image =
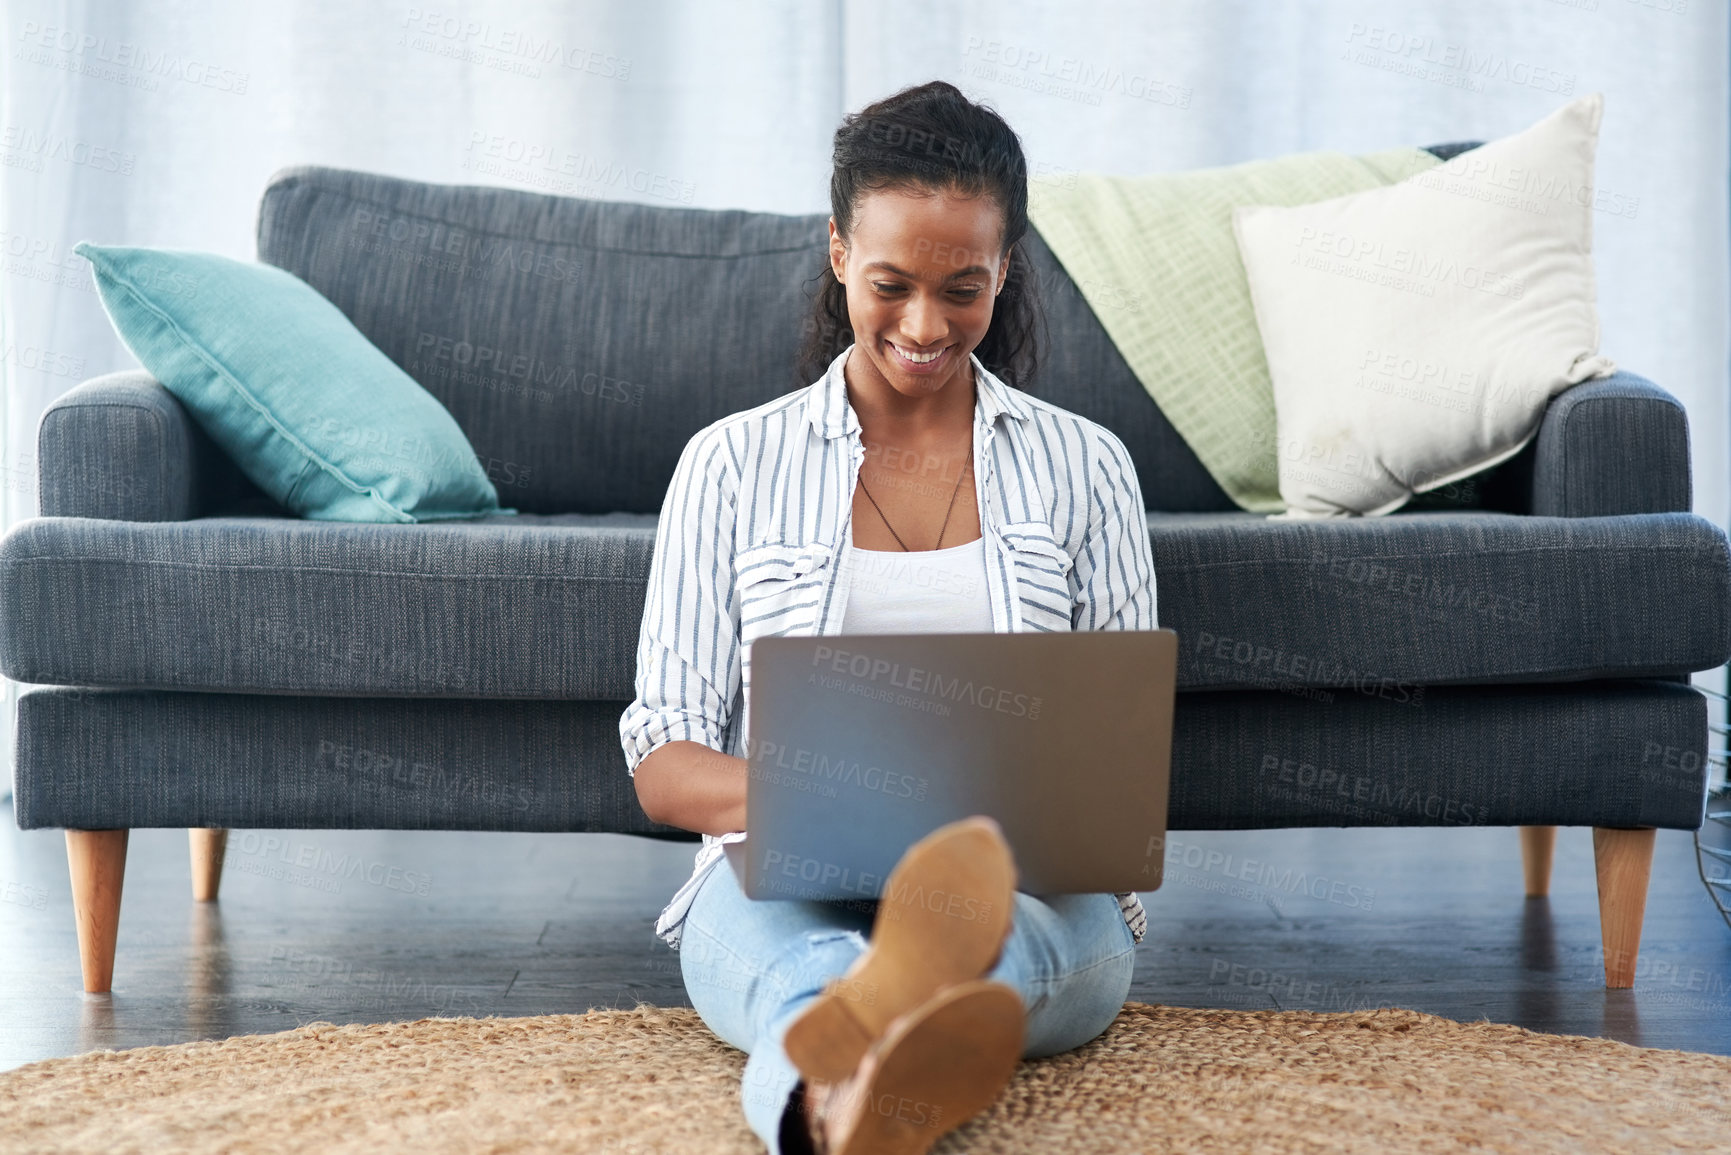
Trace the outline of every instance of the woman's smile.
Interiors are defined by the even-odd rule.
[[[939,372],[946,367],[950,359],[949,355],[954,348],[953,344],[932,349],[918,350],[913,346],[886,341],[901,369],[906,372],[917,374],[931,374]]]

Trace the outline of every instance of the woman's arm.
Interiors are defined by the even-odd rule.
[[[1098,477],[1091,483],[1089,524],[1076,559],[1076,573],[1081,589],[1072,624],[1077,631],[1158,629],[1155,573],[1145,507],[1134,465],[1120,438],[1105,430],[1103,451],[1097,457]]]
[[[622,746],[644,813],[653,820],[704,833],[725,833],[744,829],[745,760],[721,754],[742,678],[733,553],[736,483],[724,430],[711,427],[696,434],[681,453],[660,512],[637,652],[636,697],[619,719]]]
[[[659,746],[639,762],[634,777],[637,796],[646,814],[651,820],[714,836],[745,829],[747,774],[747,760],[727,755],[694,741],[676,740]]]

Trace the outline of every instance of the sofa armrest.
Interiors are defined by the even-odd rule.
[[[200,440],[208,441],[179,400],[144,370],[115,373],[85,381],[62,395],[45,410],[38,427],[37,444],[40,513],[44,516],[66,516],[147,522],[184,520],[197,516]]]
[[[1537,516],[1585,517],[1692,511],[1692,483],[1687,416],[1680,401],[1656,385],[1631,373],[1619,372],[1608,378],[1583,382],[1552,399],[1542,419],[1532,460],[1530,513]]]

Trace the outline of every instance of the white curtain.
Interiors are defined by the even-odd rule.
[[[678,0],[357,4],[318,0],[274,6],[167,0],[0,1],[5,41],[0,53],[0,530],[36,513],[34,436],[42,409],[81,379],[134,364],[103,318],[86,263],[69,252],[77,240],[204,249],[250,260],[257,199],[271,172],[290,164],[326,164],[436,181],[496,184],[620,200],[795,212],[826,209],[829,137],[842,114],[904,85],[940,76],[993,103],[1021,133],[1037,170],[1171,171],[1323,148],[1351,151],[1501,136],[1522,129],[1579,93],[1605,92],[1595,240],[1605,352],[1680,397],[1692,419],[1697,511],[1723,526],[1731,509],[1731,471],[1727,471],[1728,15],[1718,0],[1115,0],[1083,6],[1022,0],[795,0],[749,4]]]

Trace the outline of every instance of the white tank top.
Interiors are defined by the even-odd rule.
[[[929,551],[878,551],[852,547],[847,599],[841,633],[857,634],[944,633],[991,633],[993,628],[983,537],[962,545]]]

